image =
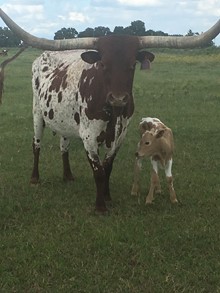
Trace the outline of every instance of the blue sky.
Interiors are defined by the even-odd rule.
[[[55,32],[64,27],[73,27],[79,32],[83,31],[88,27],[94,28],[98,26],[102,26],[109,27],[112,31],[116,25],[125,27],[130,25],[132,21],[139,20],[144,21],[146,29],[159,30],[172,34],[181,34],[185,35],[190,29],[194,32],[201,32],[205,31],[213,25],[220,17],[220,0],[181,0],[177,1],[171,0],[79,0],[77,1],[65,0],[8,0],[0,0],[0,7],[18,24],[24,29],[37,36],[53,39]],[[220,46],[220,35],[214,40],[216,45]],[[0,27],[6,26],[0,20]]]

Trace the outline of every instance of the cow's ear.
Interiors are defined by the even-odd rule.
[[[139,51],[136,58],[140,63],[142,63],[146,60],[149,60],[150,62],[154,62],[153,61],[155,57],[156,56],[152,53],[147,51]]]
[[[100,54],[96,51],[87,51],[81,54],[81,56],[82,60],[90,64],[93,64],[101,59],[100,56]]]

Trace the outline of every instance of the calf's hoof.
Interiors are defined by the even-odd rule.
[[[134,186],[133,186],[131,190],[131,195],[134,196],[139,196],[139,188],[138,188]]]
[[[176,199],[170,199],[172,204],[177,204],[178,202],[178,200]]]
[[[146,199],[145,204],[148,205],[152,205],[153,204],[153,200],[149,199]]]
[[[132,196],[138,196],[138,192],[132,190],[131,193]]]

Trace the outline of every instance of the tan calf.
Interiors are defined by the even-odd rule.
[[[146,198],[146,204],[151,204],[154,198],[154,193],[160,193],[161,189],[158,172],[160,168],[164,169],[166,176],[170,195],[170,199],[172,203],[178,203],[173,185],[172,168],[172,158],[174,147],[173,137],[172,130],[162,123],[159,119],[155,118],[148,117],[146,118],[142,118],[140,125],[141,140],[138,144],[136,155],[134,173],[134,180],[131,192],[132,195],[139,195],[140,190],[139,183],[139,175],[142,165],[142,160],[145,156],[150,157],[151,162],[152,166],[151,177],[151,182],[149,192]]]

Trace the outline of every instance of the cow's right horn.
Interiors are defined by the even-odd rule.
[[[201,46],[210,42],[220,33],[220,20],[218,20],[216,24],[211,27],[210,29],[203,33],[199,35],[191,36],[147,36],[139,37],[140,44],[140,48],[172,48],[188,48],[201,47]]]
[[[25,31],[19,26],[1,9],[0,10],[0,16],[9,28],[13,31],[15,35],[21,39],[25,44],[38,48],[45,50],[61,50],[82,49],[96,49],[96,44],[97,38],[77,38],[73,39],[55,40],[50,40],[43,38],[39,38],[32,35]]]

